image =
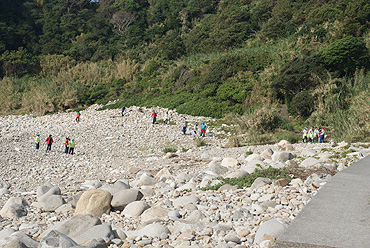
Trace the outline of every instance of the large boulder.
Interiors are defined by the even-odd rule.
[[[159,206],[154,206],[156,207],[152,207],[146,210],[141,214],[141,218],[142,222],[146,222],[157,219],[163,219],[168,216],[168,215],[170,211],[168,208],[164,208]]]
[[[97,217],[101,217],[103,213],[108,214],[110,213],[111,205],[110,207],[112,197],[110,193],[104,190],[98,189],[94,189],[86,191],[82,194],[78,202],[77,203],[75,213],[78,214],[90,214]]]
[[[193,195],[189,195],[191,196],[185,196],[177,198],[173,200],[173,205],[175,208],[179,206],[182,207],[186,205],[187,204],[191,203],[195,204],[199,202],[199,198]]]
[[[143,196],[143,195],[139,190],[133,189],[125,189],[127,190],[122,190],[117,192],[113,194],[113,197],[111,202],[111,206],[115,209],[119,210],[123,210],[128,204],[132,202],[141,200]]]
[[[143,173],[140,178],[137,182],[137,186],[152,186],[156,184],[157,182],[157,180],[150,175],[149,175],[145,173]]]
[[[270,148],[269,148],[265,150],[261,153],[261,157],[265,159],[271,159],[273,154],[274,154],[273,150]]]
[[[126,217],[136,217],[141,215],[145,210],[149,208],[148,204],[142,201],[136,201],[129,203],[122,212]]]
[[[93,239],[103,239],[109,242],[115,237],[114,232],[111,226],[109,225],[97,225],[87,229],[85,232],[79,235],[74,237],[74,239],[78,244],[83,245]]]
[[[0,247],[7,248],[13,248],[17,247],[17,246],[21,248],[26,247],[34,248],[38,247],[39,243],[33,239],[23,232],[22,231],[18,231],[11,234],[11,235],[2,239],[0,239]]]
[[[168,228],[167,227],[163,225],[158,223],[153,223],[155,224],[150,224],[135,232],[135,236],[145,236],[154,238],[165,239],[169,236],[170,232]]]
[[[248,156],[245,160],[247,162],[254,160],[256,160],[263,161],[264,159],[261,155],[257,154],[252,154]]]
[[[215,161],[211,161],[208,166],[209,171],[210,171],[218,175],[223,175],[228,172],[228,168],[224,166],[223,166],[217,162]]]
[[[294,150],[294,149],[291,143],[286,140],[281,140],[277,145],[280,150],[285,151],[289,151]]]
[[[286,227],[276,219],[272,219],[265,222],[261,225],[260,226],[256,233],[254,241],[254,244],[260,244],[264,239],[264,235],[266,234],[268,235],[276,238],[285,231]]]
[[[221,163],[222,166],[227,167],[234,167],[238,165],[238,161],[236,159],[229,157],[227,157],[223,159]]]
[[[58,208],[64,204],[65,204],[65,199],[61,196],[61,192],[60,188],[49,183],[46,184],[41,186],[37,188],[37,193],[36,191],[38,202],[36,202],[32,203],[32,206],[37,207],[44,211],[51,212],[55,211]]]
[[[268,185],[272,183],[271,180],[272,179],[267,178],[259,177],[257,178],[256,178],[254,182],[252,184],[250,188],[252,189],[256,189],[265,185]]]
[[[45,230],[40,236],[42,238],[46,237],[52,230],[55,230],[71,238],[76,237],[88,230],[91,227],[102,224],[100,219],[91,215],[86,215],[78,214],[62,222],[59,222]]]
[[[32,206],[37,207],[44,211],[49,212],[53,212],[64,204],[65,204],[65,202],[64,198],[60,195],[51,195],[45,194],[39,198],[39,201],[37,202],[32,203]]]
[[[260,160],[250,160],[252,161],[248,161],[246,165],[242,166],[241,169],[242,170],[250,174],[254,172],[257,168],[258,169],[266,168],[266,163]]]
[[[78,246],[78,244],[73,240],[69,237],[55,230],[53,230],[47,234],[44,238],[42,238],[38,247],[39,248],[66,248],[76,246]]]
[[[41,197],[45,195],[61,195],[61,191],[60,188],[49,183],[45,183],[47,184],[38,187],[36,193],[36,195],[39,201],[40,197]]]
[[[1,210],[0,211],[0,216],[6,218],[10,218],[10,219],[22,217],[27,215],[27,209],[24,207],[27,206],[27,202],[21,198],[19,197],[12,197],[8,199],[8,200]]]
[[[307,158],[303,161],[302,162],[299,166],[299,167],[310,168],[318,168],[322,166],[324,164],[317,159],[312,157],[309,157]]]
[[[272,156],[272,160],[275,162],[283,162],[293,159],[294,157],[292,153],[283,151],[277,151],[279,152],[275,152]]]

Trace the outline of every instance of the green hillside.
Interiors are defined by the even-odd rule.
[[[280,137],[293,136],[293,128],[300,128],[306,125],[325,126],[336,140],[360,141],[369,139],[370,103],[370,52],[370,2],[366,0],[280,0],[196,0],[94,0],[5,0],[0,2],[0,114],[27,113],[44,114],[84,107],[97,103],[105,104],[110,101],[119,99],[118,103],[104,107],[139,106],[159,106],[173,108],[182,113],[220,118],[224,117],[238,124],[240,133],[247,133],[250,142],[262,142],[271,140],[272,133]]]

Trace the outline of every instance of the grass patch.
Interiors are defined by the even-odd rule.
[[[300,139],[301,136],[292,131],[282,130],[280,131],[278,131],[273,134],[273,138],[274,136],[276,141],[286,140],[292,144],[297,143]]]
[[[194,138],[194,142],[197,147],[206,146],[206,141],[204,139],[200,138]]]
[[[190,150],[192,148],[186,148],[182,147],[181,150],[182,152],[186,152]]]
[[[229,184],[233,186],[237,186],[239,188],[243,188],[250,187],[257,178],[260,177],[268,178],[272,180],[275,180],[283,178],[287,178],[291,180],[291,176],[287,173],[285,168],[281,169],[278,169],[270,167],[267,169],[256,169],[253,173],[237,178],[215,178],[218,180],[222,181],[222,182],[218,184],[213,186],[208,186],[201,189],[205,191],[208,190],[217,190],[222,186],[226,184]]]
[[[350,148],[350,145],[347,145],[345,146],[341,149],[346,150]]]
[[[165,147],[163,150],[164,153],[175,153],[177,150],[177,148],[173,147]]]

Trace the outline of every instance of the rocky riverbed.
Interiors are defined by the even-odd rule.
[[[182,124],[187,121],[191,130],[193,123],[210,122],[210,118],[189,116],[155,107],[159,120],[169,111],[171,125],[158,124],[152,125],[150,119],[152,109],[133,107],[128,108],[124,117],[118,110],[96,111],[100,106],[95,105],[81,112],[80,122],[76,124],[74,112],[35,117],[31,115],[0,117],[0,176],[0,247],[246,247],[269,247],[277,237],[299,213],[315,194],[336,172],[344,169],[368,154],[369,144],[359,143],[291,144],[285,140],[273,145],[250,146],[226,148],[228,133],[220,127],[211,128],[208,136],[203,139],[207,145],[197,147],[192,134],[181,134]],[[206,186],[218,184],[218,177],[236,178],[252,172],[257,168],[270,168],[288,167],[316,173],[299,176],[290,181],[283,179],[275,181],[265,178],[257,178],[251,187],[239,189],[230,185],[224,185],[218,191],[201,189]],[[75,155],[64,154],[64,141],[67,136],[76,140]],[[46,152],[45,139],[50,133],[55,141],[50,152]],[[36,151],[34,140],[38,132],[41,136],[41,148]],[[166,150],[174,150],[165,154]]]

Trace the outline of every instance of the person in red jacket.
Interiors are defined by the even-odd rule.
[[[157,114],[154,110],[151,116],[152,118],[152,124],[154,125],[156,121],[157,115]]]
[[[78,124],[80,116],[80,112],[78,110],[77,112],[76,121]]]
[[[70,140],[69,137],[66,137],[65,146],[65,153],[68,154],[69,153],[69,149],[68,145]]]
[[[46,140],[45,142],[47,143],[47,147],[46,152],[49,151],[51,151],[51,146],[53,142],[52,135],[49,135],[49,136]]]

